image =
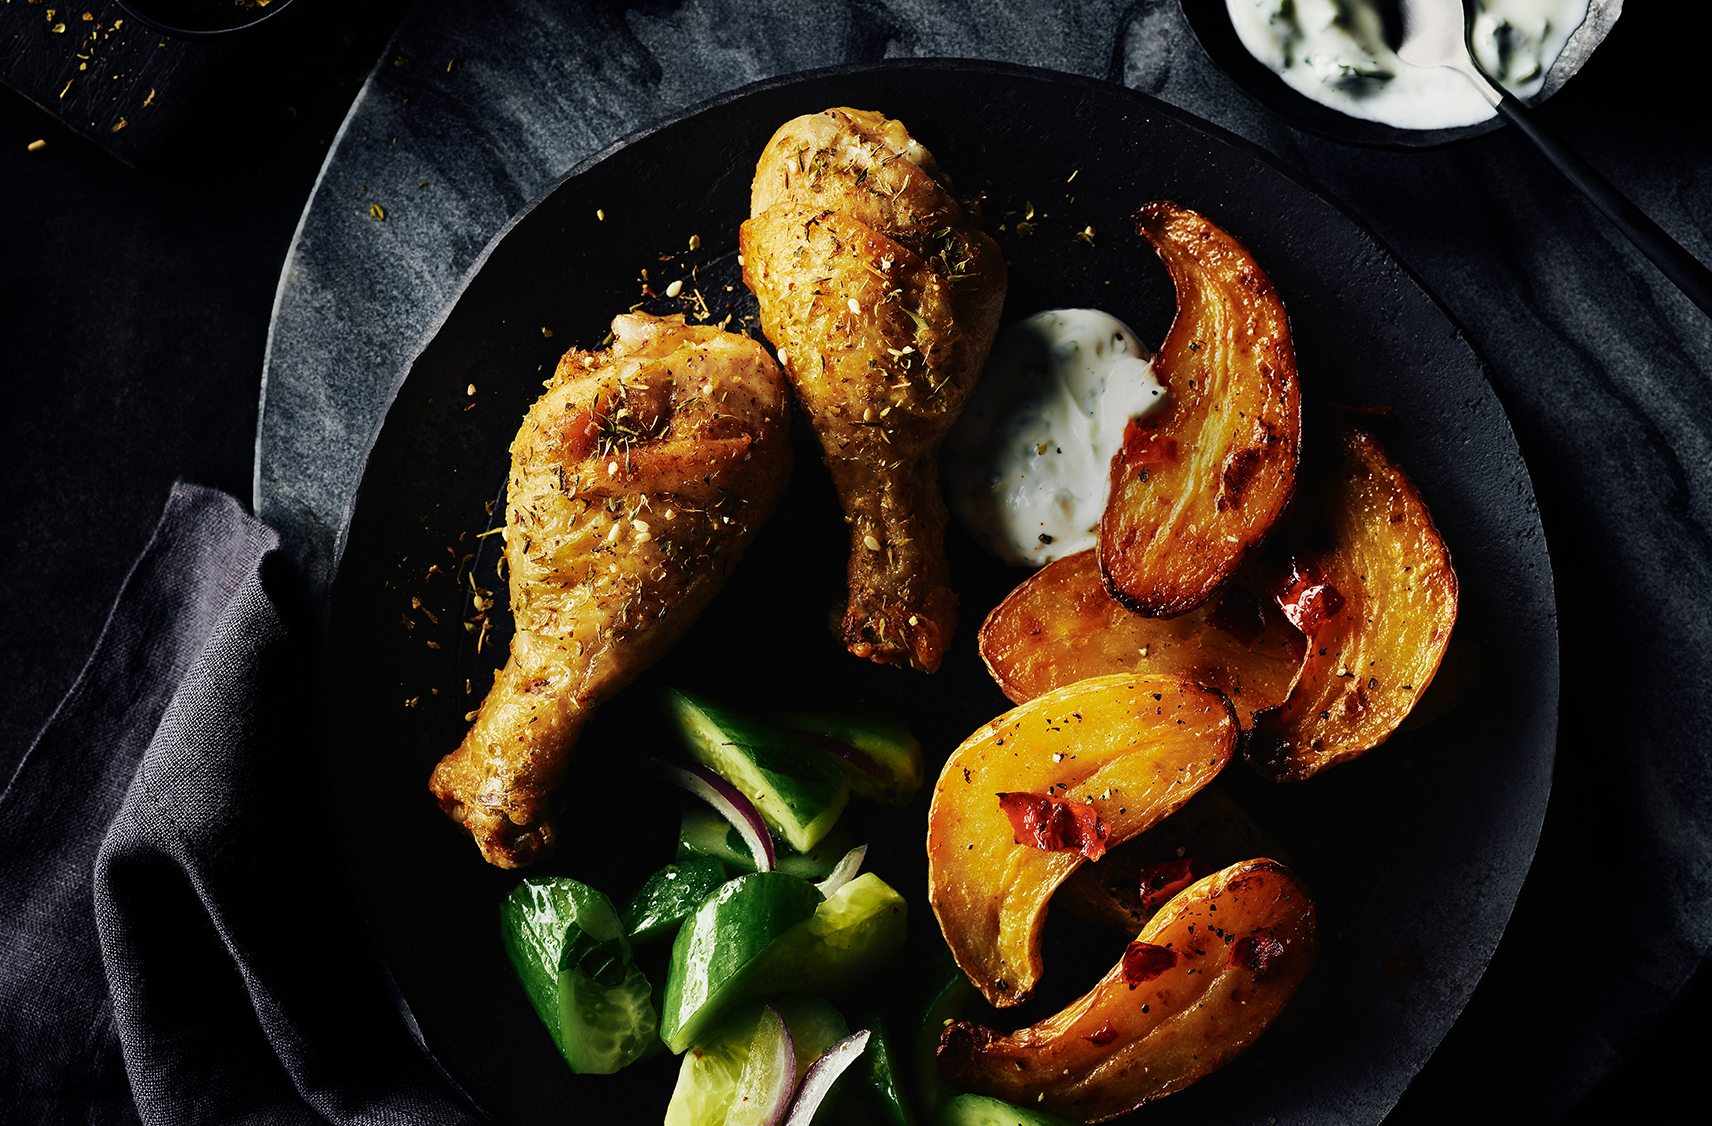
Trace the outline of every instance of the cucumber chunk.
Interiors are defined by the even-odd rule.
[[[924,783],[921,743],[902,721],[890,716],[855,712],[785,712],[776,717],[784,725],[809,735],[843,767],[853,794],[894,806],[904,806]]]
[[[721,886],[683,923],[674,942],[663,1005],[661,1035],[673,1052],[683,1052],[736,1003],[776,990],[751,987],[752,974],[746,972],[768,947],[814,915],[823,898],[812,883],[778,872],[744,874]]]
[[[748,1058],[739,1076],[724,1126],[776,1126],[788,1109],[796,1082],[796,1061],[793,1042],[786,1024],[776,1008],[766,1006],[750,1043]]]
[[[762,1011],[762,1003],[754,1000],[738,1007],[731,1015],[716,1024],[690,1051],[686,1052],[665,1117],[665,1126],[721,1126],[726,1122]],[[810,995],[788,994],[773,1000],[792,1035],[798,1082],[814,1060],[850,1032],[841,1014],[825,1000]]]
[[[866,1018],[860,1020],[871,1032],[865,1051],[853,1069],[861,1104],[868,1113],[858,1116],[869,1123],[879,1123],[883,1126],[917,1126],[917,1118],[900,1074],[900,1063],[891,1040],[889,1024],[880,1013],[878,1005],[871,1005]]]
[[[957,1093],[940,1078],[936,1061],[943,1030],[954,1021],[967,1015],[980,999],[980,995],[963,971],[956,967],[947,950],[941,948],[940,957],[935,959],[937,973],[936,984],[930,991],[917,1033],[913,1056],[916,1099],[924,1111],[932,1115],[938,1107],[951,1099]]]
[[[662,1016],[662,1036],[673,1052],[683,1051],[728,1009],[744,1000],[790,990],[836,995],[849,990],[877,970],[903,946],[907,929],[906,905],[902,897],[872,873],[862,874],[822,901],[812,885],[777,872],[740,876],[711,896],[682,927],[674,944]]]
[[[796,926],[762,951],[752,971],[761,993],[796,987],[837,998],[863,982],[901,950],[907,936],[907,906],[903,897],[872,872],[859,875],[821,903],[811,918]]]
[[[756,870],[756,865],[740,833],[728,822],[713,811],[703,808],[686,810],[681,822],[677,854],[680,861],[694,857],[716,857],[731,872],[751,872]],[[841,858],[858,843],[853,834],[844,825],[837,825],[808,853],[800,853],[786,845],[776,845],[776,870],[810,881],[819,881],[829,876]]]
[[[666,705],[689,753],[697,761],[719,773],[752,800],[764,820],[797,852],[809,853],[833,827],[848,801],[850,791],[843,770],[806,736],[677,690],[666,692]]]
[[[574,1073],[610,1074],[649,1053],[657,1044],[658,1020],[647,979],[635,965],[619,918],[607,896],[572,879],[526,878],[501,904],[502,943],[530,1001]]]
[[[684,918],[693,913],[703,900],[727,879],[726,866],[720,859],[709,856],[687,858],[668,865],[650,876],[627,904],[622,917],[624,928],[632,942],[643,942],[674,933]]]

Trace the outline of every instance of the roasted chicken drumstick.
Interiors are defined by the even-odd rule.
[[[843,642],[856,655],[934,672],[955,626],[956,598],[949,584],[942,539],[947,513],[937,482],[936,453],[982,370],[997,326],[1005,292],[1005,269],[998,247],[970,220],[939,178],[931,156],[898,122],[869,111],[838,108],[788,121],[770,140],[759,161],[752,189],[750,218],[739,231],[745,281],[759,298],[762,324],[820,440],[850,528],[849,597],[841,628]]]
[[[670,318],[627,315],[616,318],[609,352],[568,352],[513,441],[504,537],[515,632],[509,656],[461,746],[437,765],[429,785],[444,811],[471,833],[486,860],[501,867],[520,867],[544,856],[555,843],[548,799],[567,772],[573,745],[593,709],[662,655],[703,610],[781,494],[790,463],[784,378],[764,348],[748,338]]]

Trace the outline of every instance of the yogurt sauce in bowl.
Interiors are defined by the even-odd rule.
[[[1099,522],[1108,497],[1110,460],[1121,448],[1126,425],[1165,402],[1165,390],[1153,373],[1151,356],[1132,330],[1110,314],[1094,309],[1056,309],[1038,313],[1009,327],[998,337],[981,380],[945,446],[945,469],[953,512],[978,541],[1008,563],[1037,567],[1097,544]]]
[[[1386,25],[1375,0],[1225,0],[1231,23],[1246,49],[1301,94],[1351,116],[1404,129],[1435,129],[1474,125],[1493,117],[1495,112],[1462,76],[1443,68],[1419,68],[1403,62],[1386,43]],[[1589,0],[1475,0],[1477,14],[1471,43],[1481,67],[1518,97],[1526,98],[1541,89],[1548,70],[1587,16]]]

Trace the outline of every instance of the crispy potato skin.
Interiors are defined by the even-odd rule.
[[[1266,275],[1237,240],[1202,216],[1169,202],[1154,202],[1135,213],[1136,227],[1164,261],[1176,289],[1178,308],[1154,367],[1170,395],[1163,414],[1131,427],[1123,449],[1112,461],[1110,498],[1100,525],[1099,558],[1106,584],[1114,597],[1142,615],[1170,616],[1186,612],[1208,599],[1266,534],[1292,494],[1299,454],[1301,414],[1295,356],[1283,303]]]
[[[1189,1085],[1217,1069],[1249,1046],[1281,1011],[1312,964],[1317,948],[1314,906],[1305,889],[1287,868],[1267,858],[1234,864],[1183,891],[1156,914],[1136,940],[1173,950],[1176,964],[1132,988],[1121,961],[1086,995],[1049,1019],[1005,1036],[970,1021],[953,1024],[944,1032],[937,1059],[942,1076],[956,1086],[1086,1123],[1105,1121]],[[1255,958],[1259,942],[1272,956]]]
[[[1291,539],[1321,568],[1344,604],[1312,634],[1301,680],[1282,708],[1261,719],[1244,755],[1258,772],[1277,781],[1302,780],[1382,744],[1408,715],[1438,670],[1458,614],[1458,582],[1449,552],[1415,486],[1370,433],[1347,425],[1335,437],[1339,453],[1326,481],[1316,481],[1300,513],[1290,514]]]
[[[745,282],[759,298],[762,325],[817,435],[849,525],[848,604],[837,631],[851,653],[879,662],[935,671],[956,626],[956,604],[942,545],[948,515],[937,481],[937,450],[977,380],[996,331],[1007,278],[998,246],[978,229],[938,178],[931,157],[899,123],[874,112],[840,108],[788,121],[770,140],[756,167],[750,217],[739,229]]]
[[[1041,929],[1048,903],[1057,886],[1084,862],[1079,852],[1046,850],[1017,842],[997,795],[1008,792],[1047,793],[1091,805],[1108,828],[1107,847],[1115,847],[1172,813],[1227,765],[1240,730],[1229,701],[1218,692],[1172,676],[1117,676],[1091,679],[1051,692],[996,718],[969,737],[946,763],[931,799],[927,840],[930,902],[956,962],[993,1006],[1018,1005],[1031,994],[1042,972]]]
[[[462,745],[434,768],[429,786],[444,812],[470,832],[485,859],[512,869],[540,860],[555,844],[548,799],[567,774],[574,744],[593,710],[666,652],[707,605],[781,495],[789,471],[788,396],[782,375],[763,347],[746,337],[670,319],[628,314],[613,321],[615,343],[607,352],[568,351],[513,441],[504,537],[511,609],[517,626],[508,657]]]
[[[1256,714],[1281,706],[1300,678],[1307,642],[1269,596],[1270,578],[1256,563],[1246,565],[1218,597],[1169,620],[1138,615],[1111,596],[1103,584],[1096,552],[1092,549],[1053,562],[1024,581],[991,612],[979,631],[979,651],[996,683],[1018,705],[1076,680],[1121,672],[1173,674],[1222,691],[1231,699],[1245,732],[1254,726]]]

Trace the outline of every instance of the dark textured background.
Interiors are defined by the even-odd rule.
[[[1712,678],[1707,505],[1712,503],[1712,328],[1508,130],[1428,155],[1352,152],[1270,123],[1205,66],[1172,4],[1096,5],[1075,29],[1107,36],[1086,43],[1027,16],[1029,5],[857,3],[822,63],[926,52],[955,35],[957,14],[981,28],[967,52],[1107,76],[1181,104],[1257,141],[1323,184],[1380,234],[1443,300],[1490,362],[1532,468],[1558,579],[1565,710],[1556,789],[1537,865],[1503,946],[1463,1021],[1392,1120],[1430,1122],[1569,1102],[1626,1057],[1569,1115],[1577,1123],[1662,1113],[1695,1088],[1693,1067],[1712,1043],[1704,1018],[1711,995],[1696,967],[1707,942],[1707,736]],[[9,771],[76,674],[176,477],[251,495],[260,379],[274,297],[293,232],[344,114],[395,29],[407,7],[395,1],[345,5],[335,16],[283,25],[265,40],[205,49],[199,99],[133,170],[8,91],[0,96],[0,444],[8,456],[0,521],[6,611],[0,621],[0,770]],[[1586,69],[1544,108],[1546,121],[1703,259],[1711,259],[1712,147],[1694,34],[1672,23],[1663,5],[1634,4]],[[667,112],[689,96],[644,48],[650,28],[699,25],[715,44],[707,69],[735,85],[759,57],[788,71],[800,41],[718,43],[722,4],[589,5],[629,52],[590,60],[620,67]],[[399,43],[446,31],[445,14],[426,4]],[[625,120],[591,118],[589,145],[622,133]],[[468,20],[466,47],[479,56],[479,22]]]

